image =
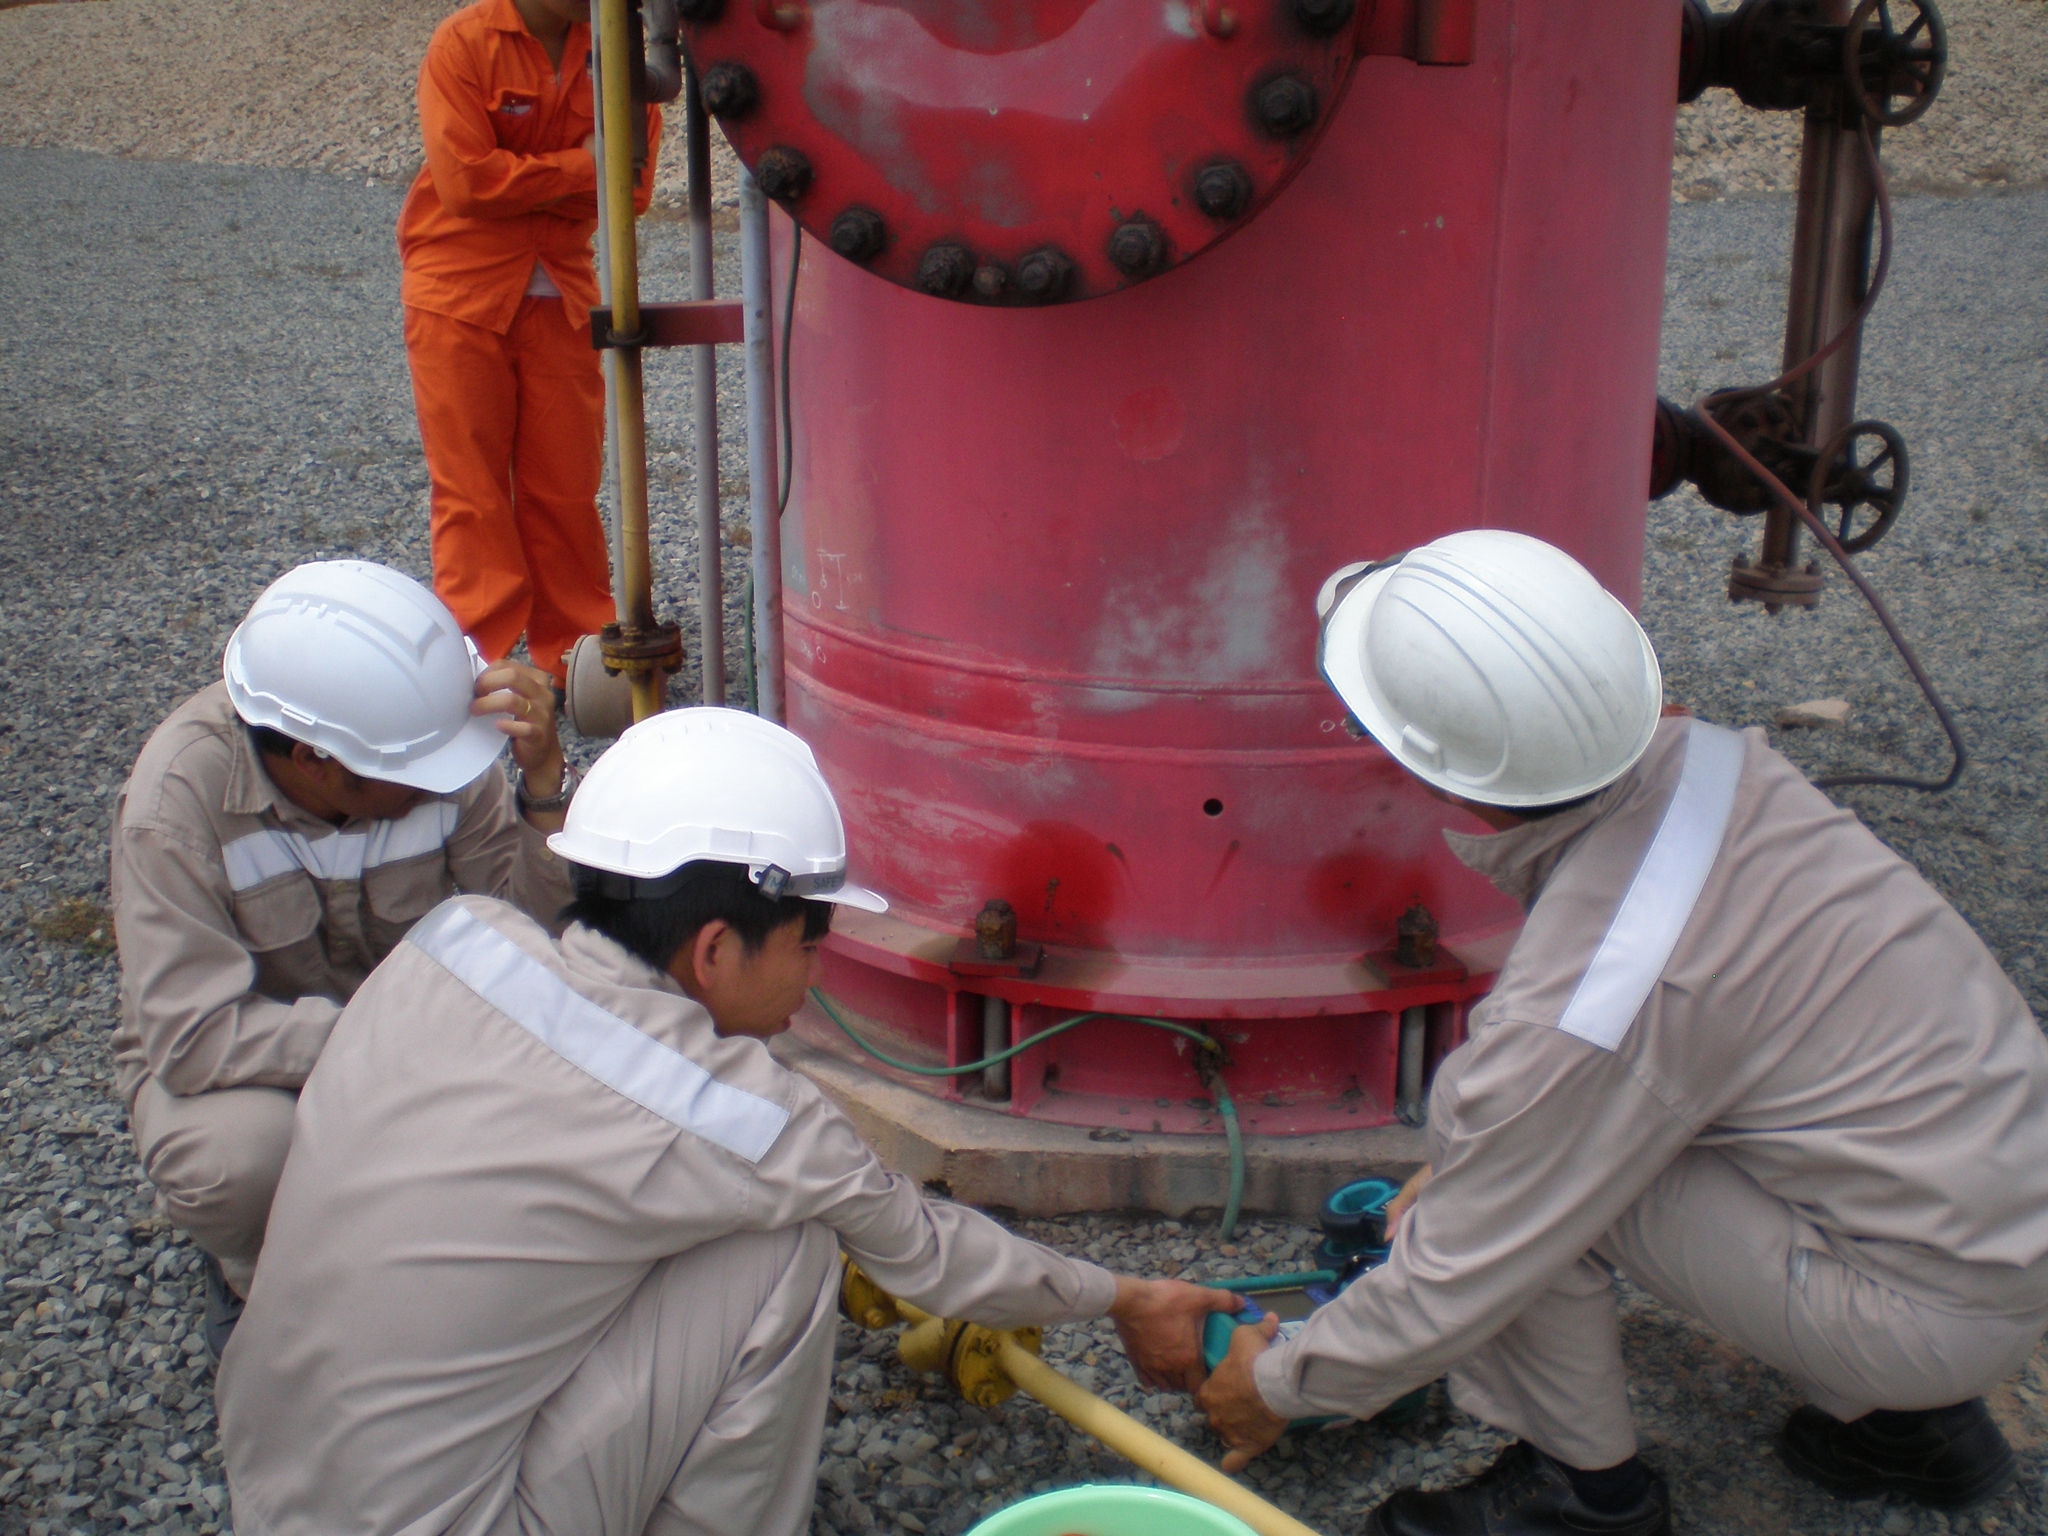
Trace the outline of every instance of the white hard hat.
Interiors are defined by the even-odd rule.
[[[700,707],[661,713],[630,727],[593,765],[569,806],[564,829],[547,839],[551,851],[577,865],[652,884],[695,861],[743,864],[766,896],[801,896],[878,913],[888,909],[882,896],[846,882],[847,844],[838,806],[807,745],[787,729],[751,714],[726,708]]]
[[[227,642],[222,671],[234,710],[248,724],[270,727],[311,745],[361,776],[440,794],[453,792],[475,779],[505,749],[506,739],[490,718],[470,715],[475,679],[485,664],[448,609],[426,587],[398,572],[366,561],[305,563],[276,580],[260,596]]]
[[[1363,729],[1415,776],[1453,795],[1506,809],[1569,802],[1618,779],[1647,748],[1661,713],[1661,678],[1654,650],[1634,616],[1573,558],[1540,539],[1504,530],[1473,530],[1450,535],[1392,560],[1337,572],[1324,586],[1319,668]]]

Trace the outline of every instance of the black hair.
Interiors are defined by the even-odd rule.
[[[733,929],[748,954],[758,950],[771,933],[800,918],[805,943],[822,938],[830,928],[833,912],[830,903],[792,896],[770,899],[752,882],[744,864],[699,859],[673,875],[674,887],[659,896],[625,897],[603,894],[601,872],[573,864],[569,867],[576,898],[561,912],[561,921],[581,923],[602,933],[648,964],[663,971],[709,922],[723,920]]]
[[[272,727],[244,722],[245,728],[259,755],[279,757],[290,757],[299,741]]]
[[[1525,821],[1537,821],[1544,820],[1585,805],[1595,798],[1601,791],[1597,791],[1564,801],[1533,807],[1506,807],[1512,814]]]

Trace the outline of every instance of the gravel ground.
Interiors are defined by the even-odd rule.
[[[390,232],[400,189],[329,174],[120,161],[55,150],[0,150],[0,576],[0,634],[13,680],[0,721],[0,1266],[0,1532],[217,1531],[225,1511],[191,1252],[155,1216],[110,1089],[104,1043],[115,995],[104,920],[104,836],[111,798],[151,725],[214,671],[224,636],[264,580],[299,560],[349,553],[426,573],[423,476],[405,382]],[[1962,907],[2040,1007],[2041,803],[2031,773],[2048,721],[2042,666],[2048,193],[1903,199],[1895,280],[1866,345],[1864,410],[1900,425],[1918,457],[1914,506],[1868,565],[1959,710],[1978,760],[1949,798],[1854,790],[1849,801]],[[1766,1448],[1792,1397],[1786,1383],[1684,1319],[1629,1294],[1627,1340],[1645,1445],[1671,1478],[1685,1532],[1915,1533],[2048,1530],[2048,1369],[2039,1355],[1994,1404],[2025,1460],[2020,1489],[1957,1520],[1885,1504],[1839,1505],[1784,1476]],[[1721,598],[1722,568],[1753,531],[1682,496],[1652,508],[1646,610],[1677,696],[1722,722],[1765,723],[1780,704],[1838,694],[1856,709],[1847,731],[1786,738],[1804,764],[1938,768],[1941,742],[1865,614],[1838,580],[1818,613],[1770,618]],[[957,1531],[1024,1492],[1129,1470],[1027,1402],[982,1414],[893,1364],[888,1340],[846,1330],[815,1531]],[[1790,207],[1782,197],[1674,209],[1665,393],[1763,378],[1775,357]],[[1496,1437],[1437,1403],[1419,1426],[1346,1428],[1282,1447],[1250,1480],[1321,1530],[1346,1532],[1394,1485],[1460,1480],[1490,1457]],[[1031,1226],[1033,1234],[1132,1271],[1210,1275],[1302,1265],[1306,1231],[1254,1224],[1226,1247],[1203,1225],[1094,1216]],[[1059,1329],[1047,1353],[1169,1435],[1213,1457],[1215,1448],[1182,1399],[1138,1390],[1103,1329]],[[658,471],[656,527],[686,528],[683,370],[656,368],[649,429]],[[681,268],[679,227],[653,224],[647,263],[657,298]],[[663,546],[664,605],[683,610],[688,546]],[[736,441],[720,468],[737,506],[745,472]]]

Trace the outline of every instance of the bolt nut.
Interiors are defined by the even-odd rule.
[[[1001,265],[994,263],[984,263],[976,268],[972,281],[973,290],[981,298],[991,300],[1001,297],[1009,285],[1009,275]]]
[[[1283,74],[1269,79],[1254,89],[1250,104],[1255,122],[1269,137],[1284,138],[1296,136],[1314,125],[1317,113],[1317,102],[1314,87],[1299,75]]]
[[[1046,247],[1028,253],[1018,262],[1017,277],[1018,287],[1029,301],[1040,303],[1055,302],[1064,297],[1071,283],[1074,269],[1071,259],[1056,248]]]
[[[758,82],[752,71],[743,64],[723,62],[711,66],[703,75],[700,85],[700,94],[706,110],[718,118],[741,119],[753,110],[759,99]]]
[[[1018,924],[1016,913],[1007,901],[997,898],[988,900],[977,915],[973,924],[978,958],[987,961],[1004,961],[1013,958],[1017,950]]]
[[[1356,0],[1293,0],[1292,10],[1297,21],[1304,30],[1314,36],[1327,37],[1335,34],[1352,20],[1356,9]]]
[[[679,17],[683,22],[695,25],[707,25],[716,21],[723,14],[725,0],[678,0],[676,10]]]
[[[1210,218],[1224,222],[1235,220],[1243,214],[1251,202],[1254,190],[1252,179],[1246,169],[1235,161],[1225,159],[1209,162],[1197,171],[1194,180],[1194,198],[1201,211]]]
[[[920,291],[936,296],[950,298],[960,297],[972,282],[977,264],[971,251],[958,244],[942,243],[930,247],[920,260],[915,277],[915,285]]]
[[[1112,264],[1127,277],[1137,279],[1150,275],[1167,263],[1167,243],[1164,231],[1152,220],[1140,215],[1118,226],[1111,236],[1108,252]]]
[[[850,206],[836,216],[829,229],[827,243],[835,253],[851,261],[865,263],[880,254],[886,243],[886,228],[880,214],[862,206]]]
[[[764,152],[754,170],[755,177],[765,195],[779,203],[800,199],[812,184],[813,170],[808,158],[799,151],[785,146],[775,146]]]

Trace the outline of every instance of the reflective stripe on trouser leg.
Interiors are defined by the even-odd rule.
[[[1823,1248],[1817,1231],[1722,1154],[1693,1147],[1674,1160],[1596,1248],[1643,1290],[1706,1323],[1748,1353],[1794,1378],[1816,1407],[1847,1421],[1877,1407],[1904,1409],[1942,1406],[1975,1397],[2020,1366],[2048,1324],[2048,1311],[2018,1317],[1972,1318],[1931,1307],[1847,1266]],[[1967,1294],[1970,1267],[1958,1263],[1956,1289]]]
[[[143,1169],[158,1190],[171,1222],[219,1262],[226,1280],[239,1293],[246,1294],[260,1251],[269,1212],[291,1139],[297,1096],[288,1090],[254,1086],[222,1089],[190,1096],[172,1096],[152,1078],[142,1080],[129,1115]]]
[[[434,590],[490,661],[509,653],[528,624],[530,594],[527,568],[513,514],[512,462],[518,415],[517,383],[506,339],[486,328],[407,306],[404,325],[418,423],[432,487],[430,523]]]
[[[1587,1469],[1610,1467],[1636,1454],[1637,1446],[1620,1353],[1619,1334],[1609,1274],[1600,1262],[1586,1257],[1566,1271],[1515,1320],[1448,1373],[1449,1393],[1460,1410],[1525,1440],[1566,1465]]]
[[[527,637],[534,664],[561,675],[562,654],[580,635],[599,632],[617,614],[610,588],[609,550],[597,503],[602,471],[604,400],[601,364],[584,327],[571,325],[560,298],[526,298],[508,335],[517,382],[518,426],[513,447],[512,482],[513,515],[530,581]]]
[[[836,1333],[837,1242],[829,1229],[811,1223],[766,1233],[740,1233],[655,1265],[575,1372],[537,1411],[522,1452],[516,1497],[518,1530],[525,1536],[624,1536],[748,1532],[763,1536],[800,1536],[810,1520]]]

